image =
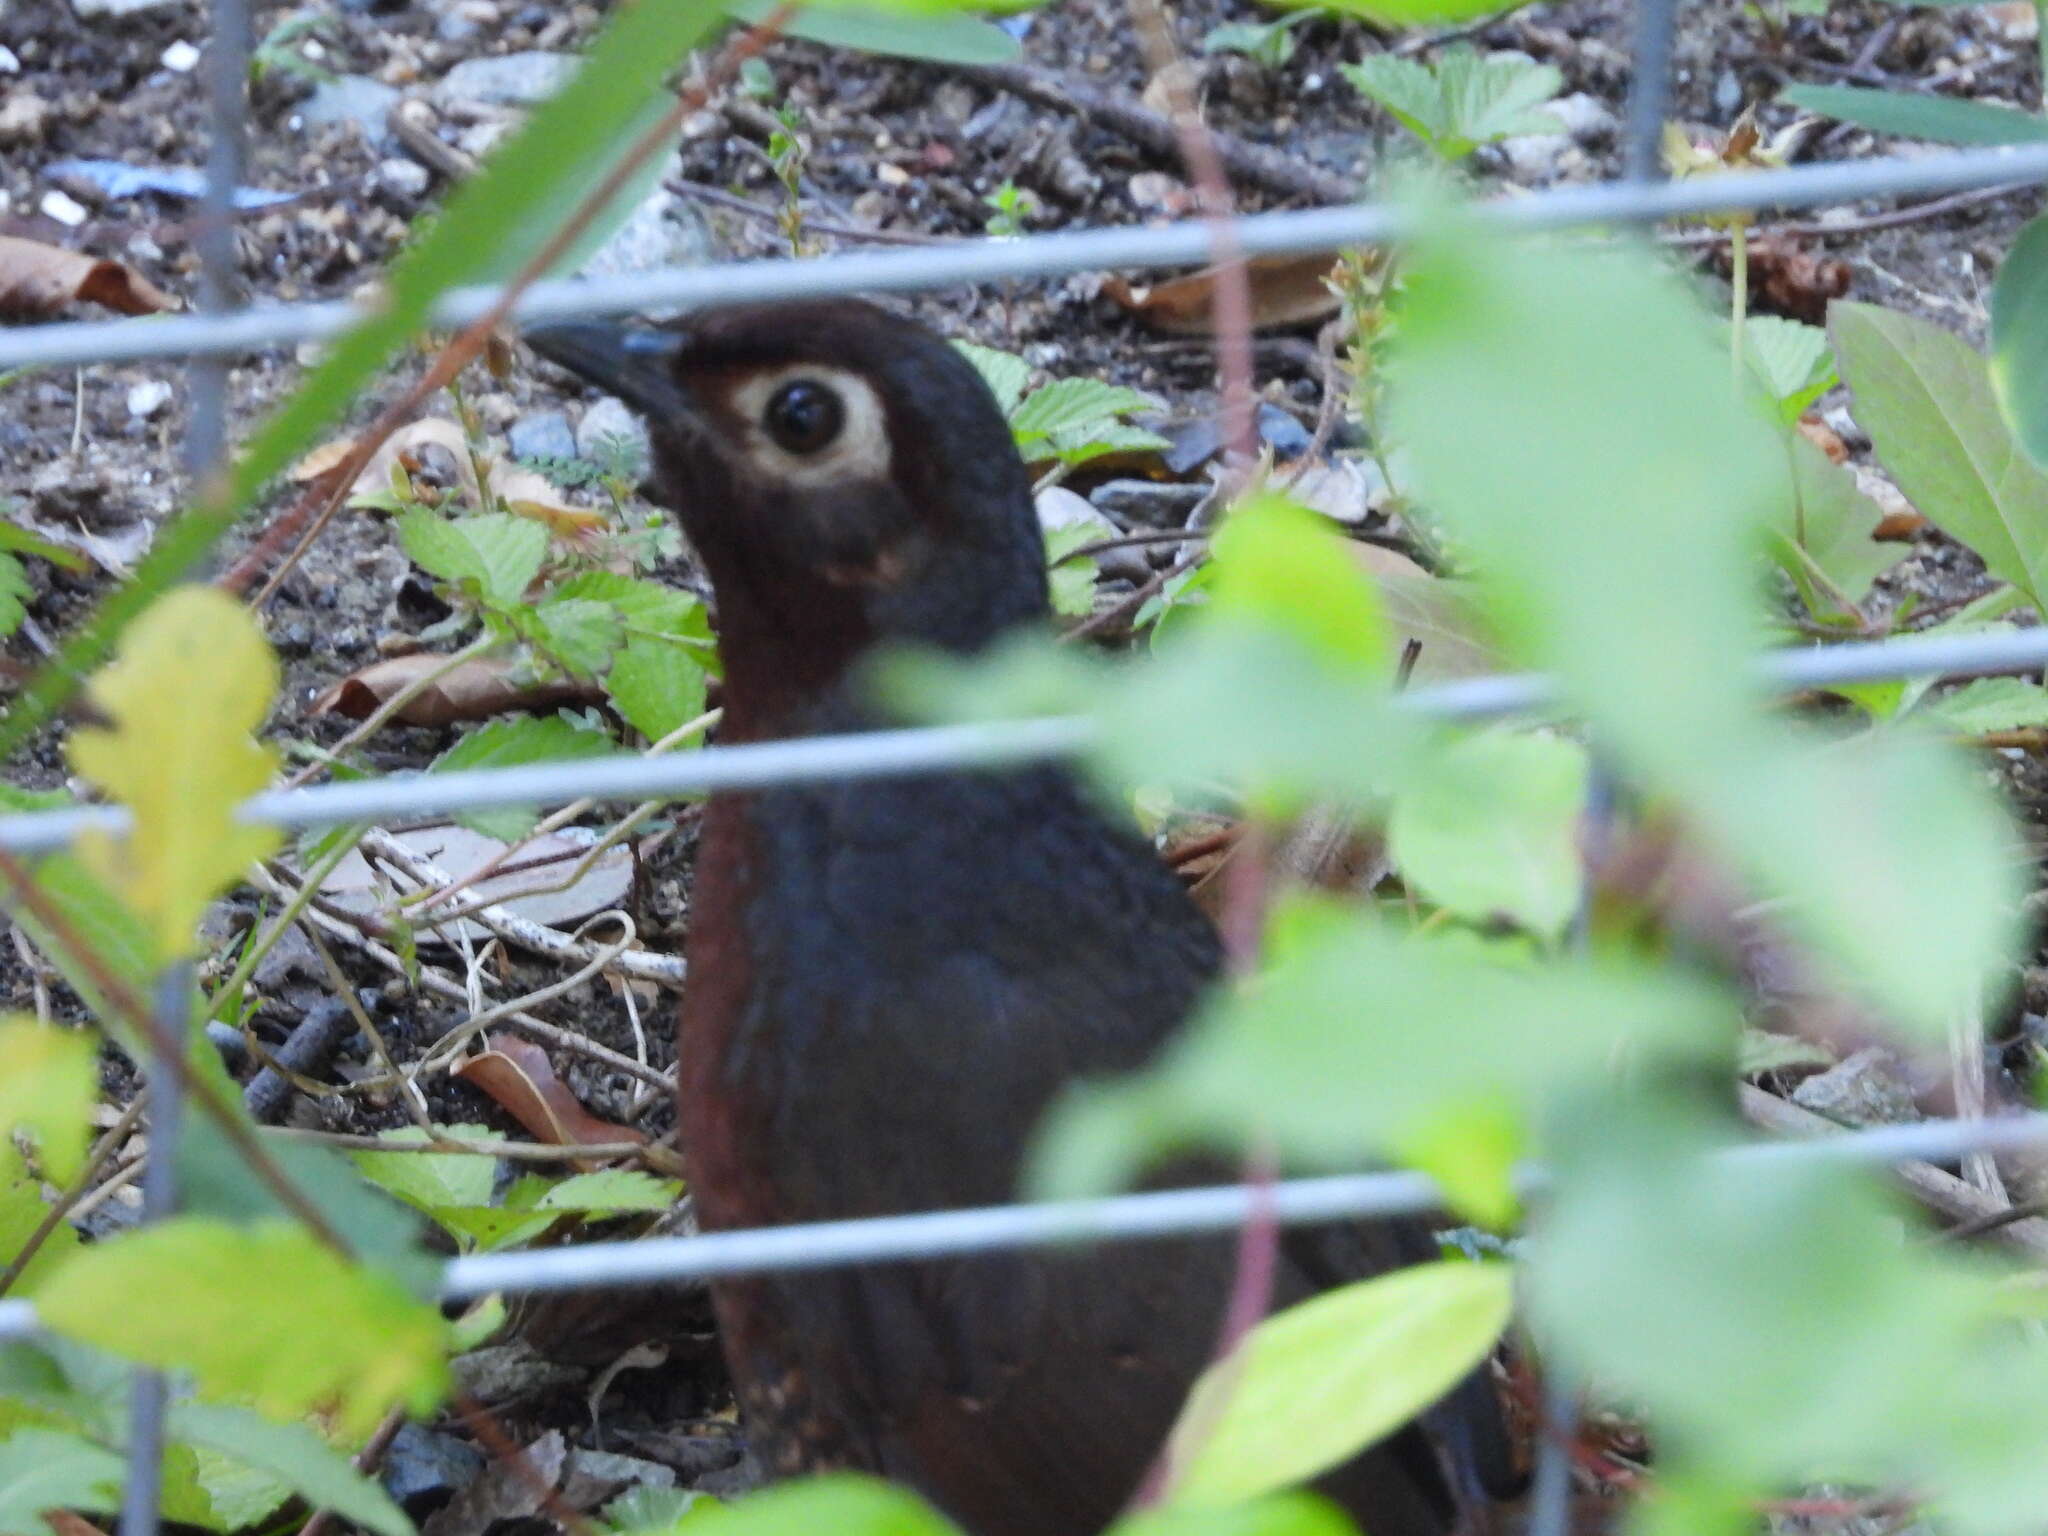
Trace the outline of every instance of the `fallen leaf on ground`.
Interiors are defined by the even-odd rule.
[[[1893,482],[1880,472],[1866,466],[1852,466],[1857,489],[1878,507],[1882,515],[1870,534],[1871,539],[1880,542],[1910,542],[1929,525],[1927,519],[1917,511]]]
[[[1848,446],[1836,432],[1813,414],[1809,413],[1802,416],[1796,424],[1796,430],[1825,454],[1831,462],[1840,465],[1849,459]]]
[[[1749,243],[1748,256],[1754,309],[1817,325],[1825,324],[1828,302],[1848,294],[1852,272],[1846,261],[1801,247],[1793,238],[1768,233],[1755,236]]]
[[[643,1144],[647,1138],[636,1129],[593,1116],[557,1076],[545,1051],[534,1043],[499,1032],[486,1038],[486,1049],[454,1068],[454,1074],[486,1093],[539,1140],[554,1145],[599,1145],[628,1141]]]
[[[1335,268],[1327,255],[1254,257],[1247,264],[1253,329],[1277,329],[1326,319],[1338,312],[1341,302],[1326,283]],[[1176,334],[1213,335],[1212,303],[1218,269],[1213,267],[1155,284],[1136,286],[1116,275],[1104,280],[1102,291],[1156,329]]]
[[[179,308],[179,302],[125,264],[18,237],[0,236],[0,316],[12,319],[40,319],[55,314],[74,301],[91,301],[133,316]]]
[[[482,1536],[492,1528],[511,1521],[528,1521],[541,1512],[546,1501],[543,1490],[550,1494],[560,1483],[568,1455],[567,1442],[559,1430],[551,1430],[522,1451],[524,1466],[494,1457],[477,1477],[449,1503],[428,1518],[422,1528],[424,1536]]]
[[[1378,585],[1397,655],[1410,640],[1420,643],[1410,680],[1418,684],[1491,674],[1508,669],[1508,661],[1485,626],[1478,605],[1465,583],[1434,576],[1403,554],[1377,545],[1353,541],[1349,546],[1355,560]]]
[[[397,724],[436,726],[486,718],[511,711],[541,712],[599,702],[606,696],[596,683],[560,679],[543,681],[534,679],[509,658],[484,658],[463,662],[420,691],[395,713]],[[349,719],[363,720],[422,677],[447,665],[447,656],[422,652],[376,662],[334,683],[314,701],[308,713],[313,717],[333,713]]]
[[[369,460],[351,487],[351,496],[373,495],[390,490],[393,463],[405,463],[409,470],[427,450],[444,451],[453,462],[462,493],[474,504],[481,501],[473,455],[460,425],[446,418],[423,418],[396,430]],[[539,472],[521,467],[506,456],[492,454],[485,480],[494,499],[507,510],[543,523],[560,538],[578,538],[603,528],[608,520],[604,512],[565,504],[557,487]],[[293,478],[305,484],[331,472],[355,447],[352,439],[343,439],[315,450],[294,467]]]

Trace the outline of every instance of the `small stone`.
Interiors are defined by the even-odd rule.
[[[53,107],[46,99],[32,91],[23,89],[9,92],[5,100],[0,102],[0,145],[33,145],[42,142]]]
[[[123,18],[170,8],[181,3],[181,0],[72,0],[74,12],[82,19],[107,18]]]
[[[147,420],[160,412],[173,396],[173,386],[165,381],[152,379],[136,383],[126,393],[126,405],[130,416],[138,420]]]
[[[247,1055],[246,1043],[239,1030],[219,1020],[210,1020],[204,1027],[207,1038],[215,1047],[225,1064],[231,1068],[239,1066]]]
[[[21,72],[22,66],[19,57],[10,49],[0,44],[0,74],[17,74]]]
[[[433,89],[435,102],[445,107],[460,102],[530,108],[554,95],[574,73],[579,62],[574,55],[532,51],[468,59],[457,65]]]
[[[1497,147],[1515,181],[1525,184],[1550,182],[1558,175],[1562,158],[1572,142],[1561,133],[1514,136],[1501,141]]]
[[[709,227],[697,207],[664,188],[657,188],[578,270],[583,277],[616,276],[668,268],[706,265],[717,254]],[[659,317],[660,309],[648,311]]]
[[[89,211],[75,199],[58,189],[46,193],[38,205],[41,212],[46,216],[65,226],[74,228],[84,223],[89,216]]]
[[[1880,1047],[1871,1047],[1858,1052],[1827,1071],[1805,1079],[1792,1093],[1794,1103],[1841,1123],[1854,1126],[1911,1121],[1920,1118],[1911,1089],[1903,1079],[1897,1057]]]
[[[484,1458],[475,1448],[453,1436],[409,1422],[401,1425],[382,1461],[381,1478],[386,1492],[417,1520],[434,1511],[473,1481],[484,1467]]]
[[[201,50],[188,41],[180,40],[168,46],[161,56],[161,62],[165,68],[176,73],[189,73],[196,68],[201,58]]]
[[[1124,528],[1145,528],[1168,529],[1184,527],[1190,514],[1210,493],[1206,485],[1127,479],[1105,481],[1091,492],[1090,500],[1095,507]]]
[[[1715,108],[1724,115],[1731,116],[1742,106],[1744,93],[1740,79],[1733,69],[1723,69],[1715,83],[1713,97]]]
[[[374,174],[379,191],[396,200],[406,203],[414,202],[424,195],[430,185],[431,175],[427,168],[408,158],[395,157],[380,161]]]
[[[588,407],[576,428],[575,441],[577,455],[586,459],[600,460],[600,447],[609,439],[619,439],[628,444],[643,472],[651,460],[651,448],[646,428],[639,419],[622,401],[614,397],[603,397]]]
[[[577,455],[577,438],[564,412],[550,410],[527,414],[513,422],[508,432],[508,442],[514,457],[521,459],[568,459]]]
[[[349,75],[323,81],[293,114],[301,127],[309,129],[336,124],[355,124],[368,144],[383,145],[389,141],[388,115],[401,99],[400,90],[365,76]]]
[[[1086,499],[1064,487],[1054,486],[1037,493],[1035,504],[1042,531],[1049,533],[1076,527],[1086,528],[1090,541],[1116,538],[1121,531]],[[1134,547],[1103,551],[1096,558],[1097,567],[1104,577],[1142,582],[1151,574],[1143,549]]]
[[[1597,145],[1612,141],[1619,128],[1619,120],[1613,111],[1600,99],[1586,92],[1577,92],[1559,98],[1547,104],[1545,109],[1558,120],[1564,131],[1578,143]]]

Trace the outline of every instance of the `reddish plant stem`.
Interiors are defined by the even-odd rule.
[[[456,1405],[465,1425],[496,1461],[506,1464],[535,1497],[543,1510],[571,1536],[597,1536],[596,1530],[582,1514],[570,1508],[498,1421],[472,1395],[458,1394]]]
[[[369,1474],[378,1468],[406,1419],[402,1409],[392,1409],[381,1421],[369,1439],[353,1458],[353,1465],[358,1474]],[[299,1536],[324,1536],[334,1520],[333,1511],[323,1507],[314,1511],[300,1530]]]

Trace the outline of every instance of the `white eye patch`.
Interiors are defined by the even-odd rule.
[[[885,408],[874,388],[859,374],[829,366],[797,364],[762,372],[746,377],[731,390],[727,401],[744,434],[737,446],[743,463],[763,479],[802,489],[824,489],[853,480],[884,480],[891,473],[891,450]],[[771,402],[782,388],[800,381],[822,387],[837,395],[843,410],[843,424],[835,439],[815,452],[796,454],[777,442],[764,421]]]

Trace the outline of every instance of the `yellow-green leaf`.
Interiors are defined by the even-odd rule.
[[[132,808],[136,824],[124,842],[96,833],[80,836],[79,853],[148,922],[162,962],[193,952],[197,922],[207,902],[280,841],[275,829],[242,824],[232,814],[239,801],[267,786],[276,756],[250,738],[278,688],[277,664],[255,621],[241,604],[208,586],[187,586],[168,593],[130,627],[117,658],[90,685],[91,696],[113,725],[76,731],[68,748],[75,769]]]
[[[436,1308],[413,1298],[388,1273],[347,1261],[295,1224],[273,1221],[243,1227],[210,1218],[185,1216],[83,1250],[66,1265],[63,1283],[38,1296],[38,1311],[50,1329],[146,1365],[191,1372],[202,1398],[244,1401],[272,1418],[289,1421],[315,1409],[332,1410],[344,1434],[366,1435],[387,1410],[398,1405],[415,1414],[432,1410],[446,1391],[447,1326]]]
[[[1182,1467],[1174,1486],[1173,1503],[1204,1506],[1228,1504],[1298,1484],[1349,1459],[1442,1397],[1487,1355],[1505,1327],[1512,1308],[1512,1271],[1500,1265],[1440,1261],[1330,1291],[1275,1315],[1252,1330],[1235,1356],[1211,1368],[1197,1384],[1169,1443],[1169,1455]]]
[[[1349,555],[1343,541],[1326,520],[1278,494],[1261,494],[1245,501],[1230,516],[1211,543],[1214,567],[1210,610],[1220,618],[1240,618],[1292,636],[1328,662],[1380,676],[1388,671],[1389,646],[1377,591]]]
[[[0,1019],[0,1134],[28,1130],[38,1143],[43,1174],[57,1182],[69,1181],[81,1164],[89,1133],[89,1116],[97,1095],[96,1048],[93,1038],[79,1031],[41,1024],[31,1018]]]

